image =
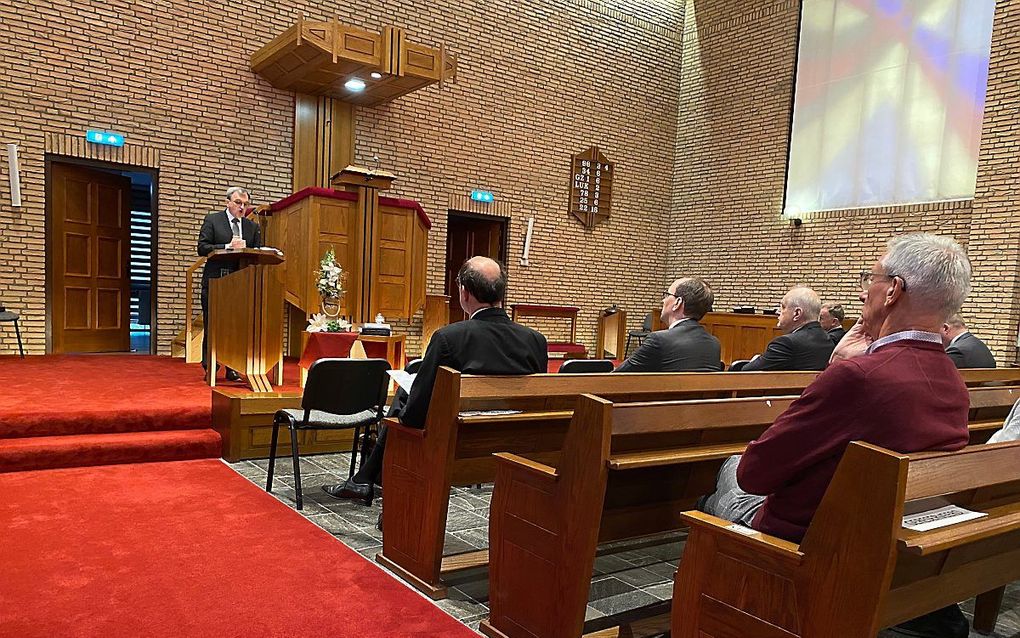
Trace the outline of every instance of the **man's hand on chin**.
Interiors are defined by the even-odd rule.
[[[863,325],[863,318],[859,318],[849,331],[847,331],[835,348],[830,358],[830,363],[841,360],[848,359],[864,354],[874,340],[865,332]]]

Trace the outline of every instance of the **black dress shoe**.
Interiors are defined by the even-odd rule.
[[[322,486],[323,491],[336,498],[343,499],[361,500],[366,505],[371,505],[374,498],[374,487],[371,483],[363,484],[355,482],[353,479],[347,479],[343,484],[327,485]]]
[[[233,369],[226,369],[226,380],[231,381],[241,381],[241,375]]]
[[[915,638],[967,638],[969,634],[969,622],[960,609],[958,605],[951,605],[892,627],[886,633],[895,636],[901,636]]]

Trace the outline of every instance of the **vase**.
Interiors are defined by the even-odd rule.
[[[334,318],[338,317],[340,312],[341,306],[339,297],[322,297],[321,306],[323,312],[327,317]]]

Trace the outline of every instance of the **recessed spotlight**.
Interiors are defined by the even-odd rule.
[[[358,78],[352,78],[345,83],[344,86],[346,89],[352,92],[360,92],[365,89],[366,85],[364,81]]]
[[[375,80],[379,80],[383,77],[381,73],[377,72],[372,72],[370,75],[371,78]]]

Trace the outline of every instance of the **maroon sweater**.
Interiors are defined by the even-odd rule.
[[[969,442],[968,418],[969,395],[962,378],[940,344],[905,339],[881,347],[873,353],[834,363],[818,376],[761,437],[749,445],[737,468],[737,480],[743,491],[768,497],[752,522],[754,529],[800,543],[848,444],[857,439],[901,453],[935,450],[957,450]],[[862,489],[866,487],[866,477],[862,477]]]

